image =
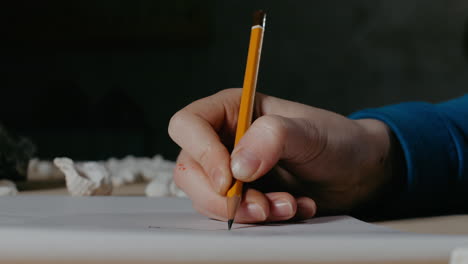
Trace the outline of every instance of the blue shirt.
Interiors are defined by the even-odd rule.
[[[367,109],[354,113],[350,117],[354,119],[371,118],[379,120],[387,124],[393,132],[401,146],[406,163],[406,186],[403,192],[393,200],[389,206],[389,210],[395,210],[394,214],[411,214],[411,212],[427,214],[452,213],[468,213],[468,94],[462,97],[438,104],[433,104],[422,102],[411,102],[392,105],[374,109]]]

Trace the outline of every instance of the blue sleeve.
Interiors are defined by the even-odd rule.
[[[406,163],[406,186],[404,191],[393,200],[395,204],[391,207],[406,212],[436,213],[468,213],[468,95],[464,96],[450,101],[437,104],[433,104],[421,102],[410,102],[373,109],[367,109],[354,113],[349,117],[355,119],[372,118],[385,122],[390,128],[400,144]]]

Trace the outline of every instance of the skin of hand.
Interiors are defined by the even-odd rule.
[[[233,145],[242,89],[228,89],[194,102],[177,112],[171,119],[168,130],[171,137],[182,149],[178,158],[174,174],[175,183],[191,198],[194,208],[202,214],[215,219],[226,220],[227,214],[225,194],[236,178],[246,183],[243,198],[234,220],[239,223],[252,223],[308,219],[317,214],[324,215],[349,213],[379,198],[391,181],[391,141],[388,127],[380,121],[371,119],[352,120],[332,112],[258,93],[256,97],[253,123],[234,149]]]

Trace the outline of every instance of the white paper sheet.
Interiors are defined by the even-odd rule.
[[[347,216],[326,217],[313,219],[299,223],[260,225],[234,225],[231,231],[226,230],[227,223],[208,219],[194,212],[189,200],[177,198],[105,197],[25,196],[0,198],[0,259],[72,259],[95,260],[153,260],[176,261],[332,261],[359,261],[417,259],[448,259],[452,249],[468,245],[468,236],[455,236],[423,235],[399,232],[388,228],[365,223]]]

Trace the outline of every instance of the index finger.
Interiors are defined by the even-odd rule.
[[[168,130],[170,137],[196,161],[198,162],[209,177],[214,190],[220,194],[225,194],[230,186],[232,181],[232,176],[230,166],[230,154],[227,148],[223,144],[218,134],[224,131],[228,134],[234,132],[236,127],[237,114],[241,91],[240,89],[228,89],[211,96],[196,101],[179,111],[171,118]]]

